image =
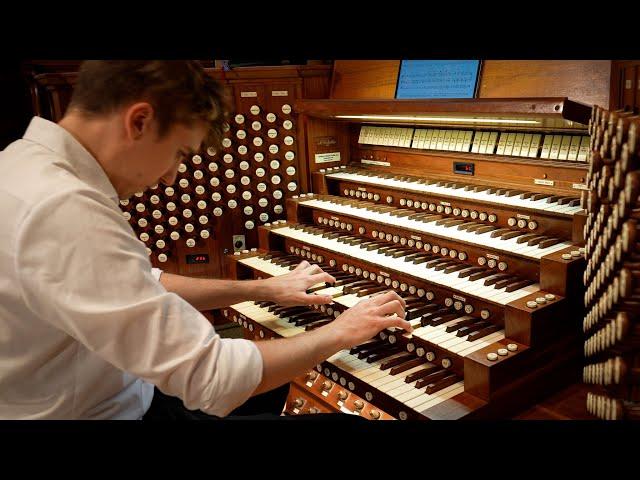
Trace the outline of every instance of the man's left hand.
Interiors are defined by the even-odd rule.
[[[323,271],[321,267],[315,264],[311,265],[308,261],[304,260],[291,272],[281,276],[274,277],[264,280],[264,284],[268,293],[268,300],[283,306],[316,305],[327,304],[332,303],[332,297],[325,295],[307,294],[306,290],[313,286],[323,282],[332,283],[336,281],[334,277]]]

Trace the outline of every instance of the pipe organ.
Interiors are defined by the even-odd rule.
[[[340,411],[372,419],[435,419],[502,418],[530,405],[551,392],[578,379],[582,361],[580,327],[584,311],[585,233],[588,222],[588,165],[592,144],[589,129],[591,107],[563,98],[526,98],[516,99],[432,100],[299,100],[293,105],[306,136],[305,152],[311,177],[310,190],[297,192],[286,200],[286,219],[276,219],[258,227],[259,246],[229,255],[230,274],[235,278],[258,278],[284,274],[304,259],[320,265],[338,280],[333,285],[316,285],[309,290],[334,297],[330,306],[287,308],[265,302],[245,302],[225,308],[224,315],[242,326],[248,338],[266,339],[296,335],[329,322],[362,299],[391,288],[404,297],[413,333],[391,328],[364,343],[336,354],[293,382],[286,412],[296,414]]]
[[[159,185],[120,203],[123,212],[157,268],[184,275],[247,279],[285,274],[303,259],[318,264],[337,279],[335,284],[314,285],[309,291],[333,296],[333,305],[311,307],[284,307],[264,302],[244,302],[222,309],[222,320],[237,322],[246,337],[261,341],[297,335],[328,323],[362,299],[392,288],[405,299],[413,333],[392,328],[350,349],[339,352],[292,382],[285,411],[293,415],[340,411],[372,420],[505,418],[525,409],[566,385],[582,381],[589,387],[585,410],[602,419],[638,418],[638,368],[636,315],[640,307],[640,261],[638,231],[640,185],[639,118],[630,111],[609,111],[560,97],[411,100],[328,100],[330,66],[315,66],[242,68],[226,72],[208,68],[208,73],[223,83],[233,104],[221,152],[206,146],[182,163],[174,186]],[[53,115],[61,116],[76,74],[42,74],[35,79],[46,90]]]

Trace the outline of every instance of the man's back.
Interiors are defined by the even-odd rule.
[[[47,231],[47,238],[33,238],[24,231],[38,222],[39,216],[57,212],[60,220],[66,218],[63,210],[78,198],[80,203],[91,203],[118,211],[116,199],[108,197],[110,185],[97,163],[92,164],[90,156],[62,127],[35,117],[25,137],[31,138],[17,140],[0,153],[0,214],[3,219],[3,227],[0,231],[0,418],[140,418],[147,409],[153,394],[153,386],[119,370],[91,351],[65,331],[51,324],[43,315],[47,305],[34,305],[38,292],[31,289],[27,294],[24,288],[25,276],[32,273],[18,263],[35,257],[32,250],[39,249],[42,256],[68,255],[73,250],[72,243],[101,241],[89,227],[82,238],[69,238],[64,221],[57,221],[55,229]],[[64,268],[65,263],[62,257],[57,271],[47,271],[47,282],[68,286],[60,291],[73,295],[73,272]],[[85,268],[100,268],[87,258]],[[90,315],[91,305],[84,305],[86,311]]]

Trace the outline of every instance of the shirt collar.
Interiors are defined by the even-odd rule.
[[[65,158],[72,167],[79,178],[106,195],[117,203],[118,195],[106,174],[98,162],[71,133],[59,125],[41,117],[34,116],[31,121],[23,137],[25,139],[40,144]]]

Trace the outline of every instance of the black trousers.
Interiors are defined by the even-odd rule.
[[[250,419],[263,420],[289,420],[293,419],[326,420],[328,416],[333,420],[359,421],[364,419],[357,416],[342,414],[320,414],[297,416],[281,416],[289,390],[289,385],[287,384],[267,392],[250,398],[242,405],[231,412],[223,420],[246,420]],[[152,404],[142,419],[147,421],[170,420],[200,420],[211,421],[223,418],[207,414],[199,410],[190,410],[185,407],[181,399],[163,394],[159,389],[155,388]]]

